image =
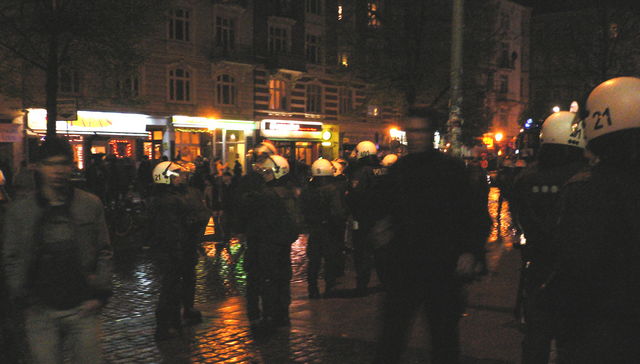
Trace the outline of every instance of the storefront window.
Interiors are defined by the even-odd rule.
[[[180,159],[186,161],[194,161],[197,156],[201,154],[200,141],[201,133],[195,132],[190,132],[176,131],[175,135],[176,155],[176,159]]]
[[[214,131],[214,158],[220,158],[224,164],[225,162],[232,173],[236,160],[240,163],[244,171],[246,171],[244,163],[244,158],[246,151],[245,132],[238,130],[224,130],[218,129]]]

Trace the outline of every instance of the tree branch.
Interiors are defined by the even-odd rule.
[[[22,59],[43,70],[46,70],[46,65],[39,62],[31,58],[17,49],[15,48],[11,45],[5,42],[0,38],[0,46],[13,53]]]

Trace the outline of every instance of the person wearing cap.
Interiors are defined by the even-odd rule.
[[[10,297],[25,313],[25,327],[33,363],[63,362],[63,346],[67,346],[74,363],[101,363],[98,311],[107,301],[111,294],[112,264],[112,252],[102,204],[95,195],[72,187],[70,181],[73,169],[73,151],[67,141],[56,137],[47,137],[37,150],[37,187],[35,192],[11,205],[7,212],[3,233],[4,249],[3,253],[6,276]]]

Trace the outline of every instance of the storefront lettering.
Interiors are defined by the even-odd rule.
[[[68,121],[69,125],[78,127],[95,128],[104,128],[113,125],[113,123],[111,120],[102,118],[94,118],[80,117],[76,120]]]

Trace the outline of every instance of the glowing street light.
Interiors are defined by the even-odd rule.
[[[494,137],[497,142],[500,142],[503,138],[504,137],[503,133],[499,132],[497,133],[496,133]]]
[[[560,107],[558,106],[554,106],[552,109],[553,112],[556,113],[554,112],[558,112],[560,111]]]

